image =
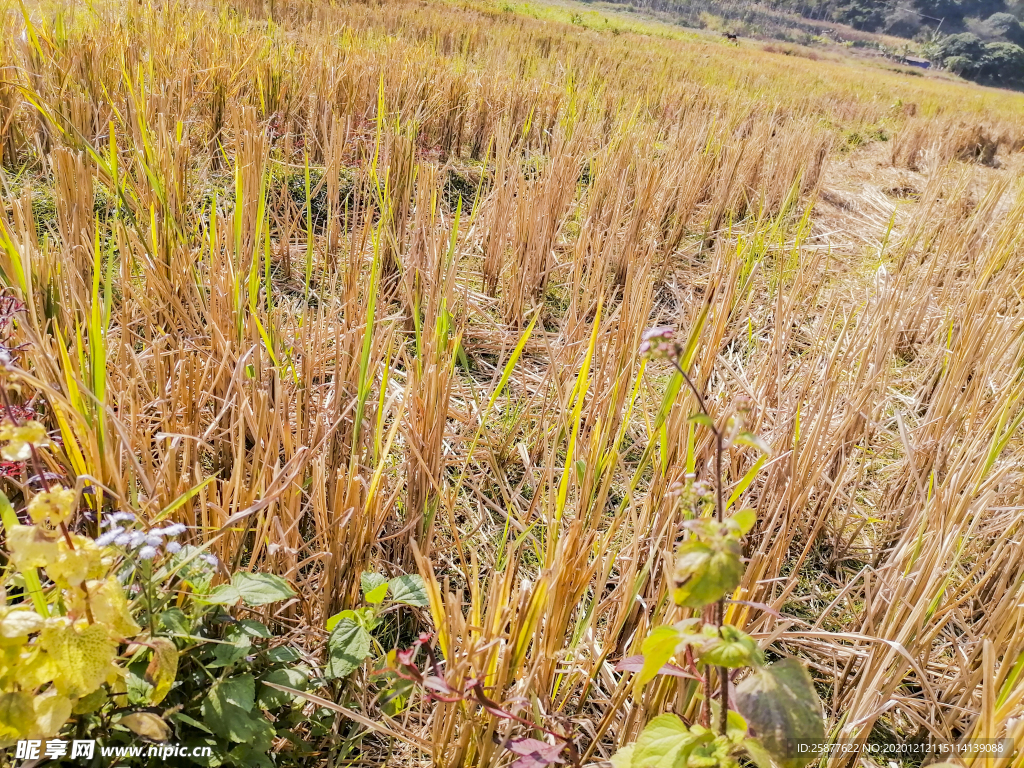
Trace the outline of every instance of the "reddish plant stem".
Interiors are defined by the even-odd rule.
[[[715,439],[715,516],[718,522],[722,523],[724,519],[724,510],[722,480],[722,459],[724,451],[724,438],[720,429],[716,426],[706,407],[704,397],[686,372],[675,358],[671,360],[696,398],[701,413],[708,417],[710,428]],[[724,736],[727,731],[727,715],[729,706],[728,683],[728,668],[720,666],[717,669],[720,685],[719,691],[720,707],[719,732]],[[725,601],[724,597],[718,601],[713,616],[714,623],[719,627],[724,623],[725,611]],[[705,678],[705,695],[708,706],[708,727],[710,727],[711,678],[709,665]]]

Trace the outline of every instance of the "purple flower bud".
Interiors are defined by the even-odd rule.
[[[205,562],[214,567],[218,567],[219,561],[216,556],[209,554],[201,556],[201,557]]]
[[[146,537],[145,541],[147,545],[155,547],[159,547],[163,542],[161,537],[151,534]]]
[[[131,539],[131,535],[127,533],[122,533],[115,537],[114,542],[117,546],[125,547],[130,543]]]
[[[134,522],[136,518],[134,514],[129,512],[115,512],[107,518],[112,522]]]
[[[674,334],[674,330],[668,326],[660,326],[647,329],[642,335],[642,339],[645,341],[651,341],[665,339],[671,339]]]
[[[170,554],[175,554],[181,551],[182,547],[180,543],[171,541],[167,543],[165,547],[166,552]]]
[[[150,560],[154,558],[157,554],[157,549],[152,546],[145,546],[140,549],[138,553],[138,557],[143,560]]]
[[[674,339],[674,330],[670,327],[662,326],[648,329],[642,336],[642,341],[638,349],[640,355],[651,359],[666,358],[673,358],[679,354],[679,349]]]
[[[146,534],[140,531],[136,531],[131,534],[129,545],[132,549],[142,546],[145,542],[146,538]]]
[[[171,537],[177,536],[187,531],[187,527],[183,524],[179,523],[175,523],[162,528],[162,534]]]

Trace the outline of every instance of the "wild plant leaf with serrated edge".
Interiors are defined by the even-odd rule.
[[[747,634],[730,625],[722,625],[711,639],[706,642],[699,658],[700,663],[709,664],[715,666],[722,666],[733,669],[748,666],[760,666],[763,662],[763,656],[756,642]]]
[[[628,744],[620,749],[610,758],[610,762],[613,768],[632,768],[633,755],[635,748],[635,744]]]
[[[716,601],[734,590],[741,580],[743,571],[738,542],[730,539],[719,540],[712,546],[693,539],[683,542],[679,549],[674,576],[676,581],[673,597],[677,604],[693,608],[700,608]]]
[[[151,700],[153,704],[159,704],[171,689],[175,680],[178,666],[178,651],[173,642],[166,638],[158,637],[150,640],[152,651],[152,656],[145,673],[146,678],[153,686]]]
[[[253,733],[256,722],[252,713],[255,703],[255,681],[251,673],[215,682],[210,689],[201,706],[204,722],[218,735],[236,742],[246,742]]]
[[[644,659],[643,665],[634,682],[634,691],[638,691],[648,682],[656,677],[659,671],[675,654],[679,641],[679,630],[674,627],[665,625],[655,628],[642,643],[641,650]]]
[[[373,589],[365,593],[364,598],[367,604],[372,605],[378,605],[383,602],[387,595],[389,587],[388,583],[384,582]]]
[[[241,594],[237,588],[231,584],[222,584],[215,587],[209,594],[197,598],[204,603],[214,605],[236,605],[241,599]]]
[[[735,695],[736,707],[746,720],[751,734],[782,768],[802,768],[808,761],[808,756],[797,754],[790,747],[794,741],[819,742],[824,740],[824,731],[822,707],[808,672],[798,660],[790,658],[758,670],[736,686]]]
[[[682,768],[686,763],[687,756],[698,743],[714,737],[711,733],[695,736],[676,715],[665,714],[651,720],[639,736],[634,746],[631,768]]]
[[[371,653],[372,641],[371,637],[367,631],[350,619],[346,618],[338,622],[328,639],[328,660],[325,671],[325,676],[329,678],[342,678],[346,677],[362,664]]]
[[[390,580],[389,585],[392,601],[418,607],[427,607],[429,603],[426,586],[422,577],[417,574],[408,574]]]
[[[288,599],[295,595],[294,591],[285,580],[275,574],[239,572],[232,577],[231,583],[238,591],[243,602],[249,606],[259,606]]]
[[[726,520],[732,523],[741,535],[748,533],[753,527],[756,522],[756,511],[750,508],[746,508],[737,511]]]
[[[382,585],[388,583],[387,578],[381,574],[370,571],[366,571],[361,574],[360,583],[361,591],[365,596]]]
[[[308,686],[308,675],[299,669],[290,668],[271,670],[260,679],[261,683],[268,682],[294,689],[303,692]],[[258,695],[258,703],[262,709],[277,709],[289,705],[298,698],[294,695],[261,684]]]

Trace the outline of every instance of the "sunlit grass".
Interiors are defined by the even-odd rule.
[[[490,695],[536,721],[564,718],[587,758],[603,759],[666,708],[692,717],[695,703],[673,679],[651,683],[637,700],[615,662],[636,652],[650,627],[671,619],[671,556],[685,512],[675,500],[688,475],[709,476],[710,438],[687,421],[694,404],[676,375],[636,357],[644,328],[671,324],[690,342],[685,361],[717,414],[743,395],[773,453],[753,483],[755,457],[737,448],[727,457],[725,482],[734,503],[758,508],[746,576],[728,616],[780,655],[797,652],[811,663],[836,735],[866,739],[876,721],[906,737],[921,727],[937,740],[1007,734],[1024,698],[1019,480],[1024,318],[1020,301],[1024,204],[1018,181],[1024,96],[929,78],[911,78],[852,61],[812,61],[568,7],[502,2],[345,4],[274,2],[61,5],[5,6],[0,51],[0,141],[4,158],[0,266],[6,291],[26,301],[20,359],[41,395],[63,469],[95,485],[94,505],[125,505],[195,525],[224,564],[283,575],[303,596],[269,619],[316,658],[323,653],[326,618],[359,602],[361,572],[422,574],[430,608],[407,611],[389,631],[402,642],[433,631],[452,682],[481,677]],[[524,729],[475,707],[415,697],[395,720],[384,717],[365,668],[329,694],[377,724],[358,747],[367,763],[502,766],[510,759],[496,741]],[[895,183],[918,186],[896,204],[879,189]],[[325,756],[345,740],[335,733],[321,744]]]

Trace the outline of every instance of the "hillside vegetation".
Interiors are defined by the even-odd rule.
[[[753,37],[774,39],[826,47],[837,44],[855,46],[897,58],[912,54],[928,58],[931,64],[973,81],[1018,90],[1024,87],[1024,4],[1010,0],[951,0],[942,3],[931,0],[897,3],[886,0],[769,0],[763,3],[752,0],[633,0],[626,2],[599,3],[599,7],[651,11],[673,23]]]
[[[241,0],[147,3],[4,5],[0,43],[2,434],[7,600],[50,617],[112,627],[120,673],[69,689],[64,730],[123,744],[139,735],[211,746],[210,765],[510,766],[509,739],[562,734],[551,764],[606,761],[661,712],[708,720],[699,684],[670,674],[635,687],[636,657],[651,629],[695,613],[673,602],[675,553],[715,479],[713,424],[743,418],[754,438],[727,447],[721,473],[725,506],[757,511],[742,545],[745,567],[719,618],[749,633],[771,661],[795,656],[807,665],[824,706],[828,739],[949,743],[1024,734],[1024,565],[1021,425],[1024,421],[1024,96],[888,71],[871,64],[780,55],[655,25],[575,24],[568,8],[478,2]],[[98,575],[59,576],[52,560],[102,532],[134,584],[106,619],[74,603]],[[680,359],[704,405],[670,364],[638,354],[649,326],[669,326],[689,347]],[[31,687],[5,660],[2,744],[32,730],[9,714]],[[38,559],[10,539],[48,510],[55,530]],[[134,521],[159,528],[155,545],[120,529]]]

